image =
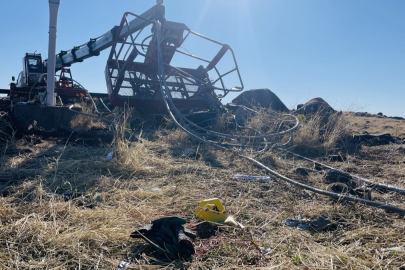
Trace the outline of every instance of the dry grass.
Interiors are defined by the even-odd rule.
[[[4,269],[115,269],[121,260],[130,258],[132,262],[128,269],[171,268],[221,268],[312,269],[396,269],[405,262],[405,253],[382,253],[381,248],[405,245],[405,223],[403,217],[381,210],[350,203],[338,202],[278,181],[260,181],[233,179],[234,174],[264,175],[265,173],[236,155],[222,152],[194,142],[177,130],[161,129],[154,140],[148,140],[136,134],[137,141],[127,141],[123,135],[126,130],[118,130],[114,144],[95,147],[85,147],[59,139],[37,141],[26,138],[16,142],[17,153],[8,154],[2,143],[0,174],[8,177],[8,183],[1,179],[3,195],[0,199],[1,240],[0,267]],[[180,216],[188,220],[187,226],[203,235],[212,232],[212,237],[195,239],[196,254],[191,261],[171,260],[160,257],[142,240],[130,239],[129,234],[137,227],[142,226],[154,219],[171,215]],[[357,153],[347,156],[347,161],[332,165],[374,180],[405,187],[405,177],[404,154],[402,145],[383,145],[374,147],[362,147]],[[215,228],[203,227],[193,214],[200,200],[215,197],[223,199],[227,196],[226,210],[248,228],[244,230],[231,228]],[[317,147],[331,151],[342,134],[344,124],[334,117],[321,138],[310,142],[315,123],[311,128],[304,124],[294,137],[294,146],[313,143]],[[325,231],[303,231],[283,225],[281,220],[300,216],[311,218],[324,214],[335,223],[335,227]],[[269,152],[260,159],[274,169],[298,181],[321,188],[325,186],[322,177],[316,174],[305,176],[299,175],[284,163],[279,162],[276,153]],[[270,119],[250,119],[252,126],[264,132],[272,132],[281,126],[282,118],[276,126]],[[379,201],[404,207],[403,197],[397,194],[376,192]],[[62,194],[66,191],[76,191],[77,198],[65,200],[49,193]],[[198,150],[196,155],[184,156],[182,151],[191,148]],[[112,150],[115,154],[113,160],[105,162],[105,157]],[[161,190],[153,191],[157,186]]]
[[[298,131],[294,133],[294,143],[293,147],[295,151],[305,155],[322,155],[336,151],[339,146],[342,146],[343,141],[350,137],[350,124],[346,116],[339,112],[337,112],[330,115],[327,122],[325,122],[325,116],[319,113],[317,113],[309,119],[301,122],[301,126]]]
[[[70,126],[72,129],[80,131],[85,131],[96,128],[97,129],[103,129],[107,127],[106,123],[99,120],[98,119],[83,115],[79,114],[77,114],[72,120]],[[81,108],[83,113],[85,113],[95,115],[94,106],[90,103],[84,102],[74,104],[74,107],[79,108]]]
[[[376,133],[389,133],[393,136],[398,137],[405,139],[405,120],[393,119],[394,118],[385,117],[377,115],[372,115],[365,113],[345,112],[346,118],[349,122],[353,123],[350,128],[352,132],[360,134],[366,132],[371,133],[369,134]]]

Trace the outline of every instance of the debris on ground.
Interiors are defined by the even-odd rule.
[[[262,176],[257,176],[241,175],[237,174],[232,177],[237,178],[243,179],[258,180],[264,180],[271,181],[271,178],[270,177]]]
[[[317,219],[313,220],[305,218],[304,219],[301,213],[299,219],[292,219],[290,218],[283,221],[284,224],[290,227],[296,227],[297,229],[304,230],[309,230],[311,229],[316,231],[320,231],[325,229],[331,225],[332,225],[332,223],[329,219],[329,218],[324,215],[319,216]]]
[[[195,149],[188,149],[183,151],[183,155],[189,155],[195,152]]]
[[[194,215],[203,220],[212,222],[217,223],[231,224],[237,226],[241,228],[244,228],[245,226],[238,222],[231,216],[227,214],[224,213],[225,209],[221,202],[218,198],[213,198],[211,199],[203,200],[198,207],[195,212]]]
[[[405,252],[405,247],[401,246],[396,246],[398,247],[385,248],[381,249],[381,252],[387,252],[392,253]]]
[[[112,151],[108,153],[105,159],[105,161],[110,161],[113,157],[113,153],[114,155],[113,151]]]
[[[308,219],[303,218],[302,215],[303,214],[300,214],[301,216],[299,219],[294,219],[288,218],[290,219],[285,219],[283,222],[284,224],[290,227],[297,227],[297,229],[301,229],[305,230],[309,229],[310,225],[308,224],[310,220]]]
[[[126,270],[128,267],[130,263],[130,261],[128,260],[123,260],[123,262],[122,260],[118,266],[117,266],[115,270]]]
[[[154,192],[162,190],[161,188],[157,187],[153,188],[139,188],[139,190],[151,192]]]
[[[142,238],[152,245],[160,255],[169,254],[177,258],[190,258],[195,252],[194,247],[190,239],[195,239],[197,235],[181,226],[187,223],[186,220],[175,216],[170,217],[166,217],[155,220],[143,227],[136,229],[130,236],[133,238]]]

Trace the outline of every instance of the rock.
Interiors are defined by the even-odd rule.
[[[363,134],[353,135],[353,142],[358,143],[360,143],[369,146],[382,145],[391,143],[395,143],[395,139],[388,133],[379,133],[375,134]]]
[[[327,123],[330,116],[331,115],[336,112],[326,101],[321,98],[313,98],[298,109],[294,113],[294,115],[305,115],[306,118],[309,119],[317,114],[321,114],[322,124],[326,124]]]
[[[274,110],[279,111],[288,112],[289,110],[281,100],[270,90],[266,88],[261,89],[253,89],[242,92],[239,96],[232,100],[232,104],[241,105],[245,106],[249,108],[253,108],[256,106]]]
[[[318,171],[322,171],[323,168],[324,167],[316,163],[314,163],[313,169]]]
[[[295,114],[304,114],[302,115],[314,114],[318,112],[319,111],[327,113],[334,113],[335,111],[326,101],[321,98],[313,98],[302,106],[302,107],[295,112]]]
[[[352,176],[348,173],[343,172],[336,170],[328,170],[325,175],[325,179],[327,183],[336,183],[340,182],[354,187],[357,186],[357,185]]]
[[[347,193],[349,190],[348,186],[345,184],[340,182],[337,182],[329,184],[326,188],[327,191],[335,193]]]
[[[306,170],[303,168],[296,168],[295,171],[295,173],[305,176],[309,175],[308,174],[307,170]]]

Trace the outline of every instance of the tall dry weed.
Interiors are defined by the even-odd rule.
[[[334,113],[327,116],[320,110],[307,120],[302,122],[300,128],[294,133],[293,144],[292,146],[294,150],[303,154],[325,154],[333,151],[337,149],[342,141],[349,136],[349,125],[343,114],[339,112]]]

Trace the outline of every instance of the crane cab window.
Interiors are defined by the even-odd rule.
[[[29,57],[28,56],[27,61],[29,72],[33,72],[40,73],[42,72],[42,66],[41,59],[38,57]]]

